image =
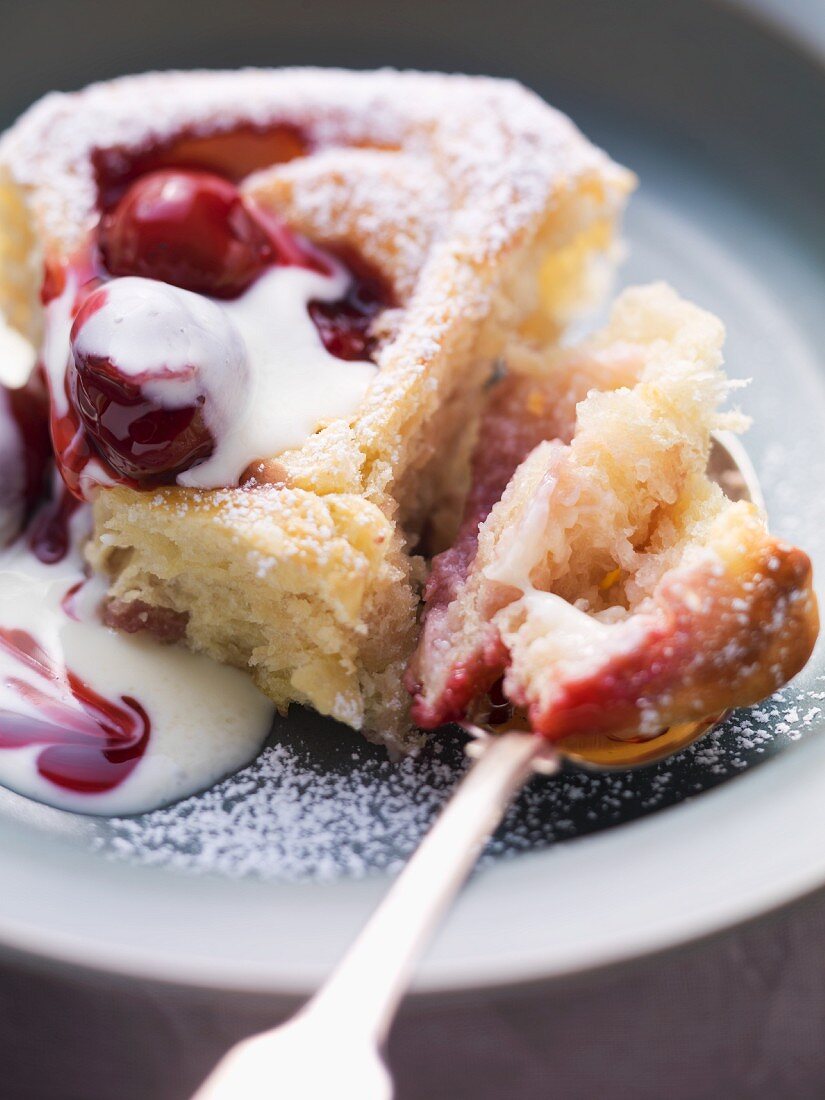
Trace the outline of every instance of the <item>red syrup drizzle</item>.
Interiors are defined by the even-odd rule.
[[[344,255],[340,260],[348,269],[352,277],[347,292],[342,299],[332,302],[311,301],[308,306],[310,316],[318,330],[326,350],[335,357],[347,361],[373,359],[376,348],[376,341],[371,331],[372,324],[377,315],[392,303],[385,283],[379,276],[353,257]]]
[[[99,255],[71,265],[79,289],[71,315],[76,318],[91,295],[113,275],[133,274],[154,277],[191,290],[224,298],[236,297],[271,266],[302,266],[326,275],[343,265],[351,280],[343,298],[335,302],[310,301],[308,311],[328,352],[343,361],[372,358],[376,345],[370,327],[378,312],[394,303],[387,284],[370,266],[351,254],[325,251],[291,231],[278,217],[241,197],[227,178],[204,170],[196,157],[197,168],[156,168],[171,161],[158,158],[145,176],[120,163],[119,173],[100,173],[103,214],[98,232]],[[215,443],[204,429],[200,407],[169,411],[148,405],[142,395],[120,381],[113,364],[80,365],[72,363],[64,381],[67,412],[59,417],[53,409],[51,427],[54,450],[63,479],[74,496],[83,497],[83,471],[93,458],[100,461],[113,482],[141,490],[174,483],[179,472],[209,458]],[[66,271],[47,269],[42,298],[48,303],[65,289]],[[180,448],[180,430],[192,436],[193,446]],[[177,460],[181,450],[187,451],[184,467]],[[112,447],[118,448],[118,462],[112,461]],[[145,444],[150,438],[151,462]]]
[[[64,559],[70,546],[69,521],[79,505],[55,476],[49,433],[49,420],[46,384],[41,371],[37,371],[24,387],[12,390],[0,386],[0,397],[7,419],[3,425],[10,437],[18,436],[15,445],[0,447],[0,504],[13,510],[19,521],[19,526],[12,533],[11,542],[25,533],[29,548],[43,564],[54,564]]]
[[[57,564],[65,558],[71,545],[70,520],[80,505],[80,501],[69,492],[65,486],[61,485],[53,498],[43,505],[34,517],[27,533],[27,540],[29,548],[39,561],[48,565]]]
[[[127,778],[147,750],[151,729],[149,717],[137,699],[123,695],[118,702],[102,697],[72,671],[53,659],[33,636],[25,630],[0,626],[0,649],[43,682],[42,688],[19,676],[9,675],[3,680],[4,702],[0,702],[0,750],[42,745],[36,764],[39,775],[61,788],[81,794],[98,794],[114,789]],[[81,503],[60,483],[53,498],[42,503],[24,535],[29,549],[43,564],[54,565],[64,559],[71,545],[70,520]],[[80,622],[76,601],[85,581],[81,580],[69,587],[61,601],[61,608],[68,618]],[[15,698],[28,705],[14,708]]]
[[[34,745],[44,746],[37,756],[37,770],[41,776],[63,789],[82,794],[100,794],[114,789],[129,776],[146,751],[151,728],[147,714],[135,699],[123,695],[119,703],[103,698],[70,670],[58,668],[36,640],[25,630],[0,628],[0,647],[43,681],[43,689],[14,676],[5,679],[5,689],[36,708],[36,717],[0,707],[0,749],[17,749]]]
[[[51,448],[60,474],[69,492],[80,500],[84,497],[81,487],[81,473],[96,453],[90,438],[69,398],[68,372],[64,381],[64,400],[59,402],[51,394],[49,421]],[[69,262],[57,263],[46,261],[40,300],[45,307],[65,293],[69,277],[74,278],[77,288],[71,312],[74,317],[88,296],[101,285],[103,278],[91,255],[84,253]],[[65,413],[58,412],[58,406],[68,403]],[[45,372],[41,366],[38,372],[45,377]],[[48,378],[45,383],[51,388],[51,382]]]
[[[57,786],[80,794],[94,794],[112,790],[128,776],[146,751],[151,726],[144,708],[133,698],[123,696],[119,702],[104,699],[70,670],[62,668],[27,631],[0,626],[0,649],[30,674],[27,678],[10,674],[3,680],[4,700],[0,704],[0,750],[36,745],[43,746],[37,755],[37,773]],[[48,475],[52,470],[45,391],[39,373],[25,387],[15,390],[0,389],[11,435],[17,437],[15,445],[3,449],[4,466],[0,475],[8,491],[13,484],[21,498],[7,502],[26,529],[16,533],[40,561],[50,566],[63,560],[70,549],[70,519],[81,504],[60,482],[48,499]],[[67,617],[78,619],[74,601],[84,581],[71,586],[61,602]],[[44,684],[30,683],[31,673]]]
[[[82,794],[96,794],[114,789],[127,778],[146,751],[152,726],[145,710],[133,697],[124,696],[117,702],[102,697],[74,673],[53,659],[33,636],[25,630],[0,626],[0,649],[44,682],[43,689],[18,676],[8,675],[3,682],[5,705],[0,701],[0,749],[17,749],[35,744],[44,746],[37,756],[38,774],[61,788]],[[60,482],[52,498],[41,503],[24,535],[29,550],[45,565],[54,565],[64,559],[71,545],[70,520],[81,504]],[[81,579],[67,590],[60,603],[67,618],[80,621],[76,600],[85,581]],[[28,705],[16,710],[14,699]]]

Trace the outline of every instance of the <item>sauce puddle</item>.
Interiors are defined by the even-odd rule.
[[[103,625],[98,614],[106,583],[85,575],[81,546],[90,526],[89,506],[66,508],[58,497],[56,505],[46,505],[23,535],[0,554],[0,783],[23,795],[60,808],[92,814],[132,814],[147,811],[194,793],[249,762],[259,751],[271,726],[273,707],[243,672],[222,666],[177,646],[165,646],[147,637],[123,635]],[[51,521],[49,539],[33,537],[56,514],[62,519],[63,536]]]

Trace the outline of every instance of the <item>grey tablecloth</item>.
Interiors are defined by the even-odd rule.
[[[811,1098],[825,1096],[825,897],[819,896],[759,922],[674,952],[551,985],[441,999],[411,998],[393,1034],[389,1053],[401,1100],[530,1100],[536,1098],[649,1100],[700,1098]],[[5,1100],[184,1100],[228,1044],[284,1015],[287,1006],[259,998],[206,994],[37,965],[19,958],[4,960],[0,980],[0,1096]]]

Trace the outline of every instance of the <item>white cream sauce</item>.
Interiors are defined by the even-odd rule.
[[[243,672],[222,666],[177,646],[165,646],[144,635],[127,635],[103,626],[98,611],[106,588],[101,578],[87,578],[80,546],[91,524],[87,505],[72,517],[73,549],[63,561],[49,566],[37,560],[22,537],[0,553],[0,632],[23,631],[35,641],[51,674],[44,675],[10,645],[0,643],[0,718],[13,728],[17,719],[37,721],[50,707],[70,725],[88,728],[88,713],[70,688],[69,671],[100,696],[121,706],[124,698],[134,698],[147,714],[151,729],[146,750],[121,783],[99,793],[77,792],[41,774],[44,750],[59,742],[59,721],[54,741],[0,748],[0,783],[38,801],[78,812],[119,815],[144,812],[202,789],[247,763],[260,750],[271,724],[274,708]],[[130,277],[106,282],[106,303],[85,321],[77,338],[84,353],[109,358],[125,373],[141,381],[151,399],[163,407],[182,407],[205,393],[204,416],[217,444],[209,460],[179,476],[179,483],[202,489],[236,484],[249,463],[299,445],[326,420],[353,413],[377,371],[374,363],[342,361],[327,351],[306,307],[312,300],[335,301],[346,293],[350,276],[340,267],[327,276],[297,267],[275,267],[262,275],[239,299],[224,303],[161,283]],[[42,357],[58,417],[68,412],[65,386],[77,285],[70,273],[63,293],[47,305]],[[100,461],[93,457],[83,470],[81,484],[87,495],[114,482]]]
[[[370,361],[344,361],[328,353],[306,308],[311,300],[330,302],[342,298],[350,280],[343,268],[328,276],[299,267],[274,267],[260,277],[240,298],[219,304],[241,334],[248,353],[249,379],[245,409],[217,437],[217,450],[207,461],[179,475],[177,483],[204,489],[236,484],[245,468],[256,459],[275,456],[285,450],[302,445],[324,421],[354,414],[378,368]]]
[[[95,292],[104,302],[79,328],[74,347],[84,357],[108,358],[126,378],[140,383],[147,397],[163,409],[174,409],[193,405],[205,394],[209,399],[204,407],[206,422],[216,440],[222,438],[246,409],[248,388],[247,350],[241,335],[226,310],[208,298],[161,282],[135,277],[114,279]]]
[[[0,384],[13,388],[24,385],[33,370],[36,359],[36,351],[33,345],[11,326],[0,311]]]
[[[88,510],[83,506],[72,520],[74,548],[58,565],[44,565],[28,550],[24,538],[0,553],[0,628],[27,631],[39,644],[58,673],[49,683],[0,645],[0,714],[39,716],[44,702],[32,699],[32,692],[42,693],[83,720],[83,710],[68,688],[67,668],[103,698],[119,703],[124,696],[136,699],[148,716],[151,727],[147,747],[129,775],[109,791],[88,794],[70,790],[41,775],[36,764],[45,744],[0,749],[0,784],[36,800],[69,810],[95,814],[132,814],[153,809],[204,788],[250,761],[259,751],[271,726],[273,707],[242,671],[222,666],[177,646],[165,646],[147,637],[125,635],[103,626],[97,610],[106,587],[100,579],[86,579],[80,544],[89,526]],[[83,581],[83,586],[65,611],[63,604],[70,590]]]

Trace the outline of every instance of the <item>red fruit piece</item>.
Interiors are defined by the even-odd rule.
[[[275,257],[268,235],[250,213],[234,184],[217,175],[202,170],[162,169],[138,178],[127,190],[114,209],[103,216],[99,230],[99,244],[106,268],[112,275],[134,275],[159,280],[189,290],[219,298],[232,298],[240,295]]]
[[[377,279],[355,275],[346,296],[342,299],[332,302],[312,301],[307,308],[328,353],[340,359],[349,361],[370,359],[375,349],[375,341],[371,334],[371,326],[374,318],[388,303],[389,297],[385,289]]]
[[[67,377],[69,397],[97,452],[115,475],[148,486],[174,481],[176,475],[208,458],[216,443],[207,424],[208,409],[231,405],[232,395],[243,391],[237,376],[246,369],[245,350],[239,334],[216,303],[164,284],[138,278],[115,280],[93,292],[78,313],[71,331],[72,358]]]

